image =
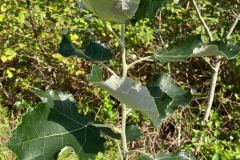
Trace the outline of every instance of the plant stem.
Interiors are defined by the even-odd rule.
[[[196,11],[197,11],[198,16],[204,26],[207,33],[211,41],[213,41],[213,39],[212,34],[208,26],[203,18],[201,14],[201,12],[195,0],[192,0],[193,3]]]
[[[127,156],[128,150],[127,143],[126,132],[126,128],[127,112],[127,106],[124,104],[122,104],[122,129],[121,133],[123,149],[123,158],[124,160],[128,160],[128,154]],[[127,75],[128,67],[126,61],[126,55],[125,38],[125,24],[122,24],[121,27],[121,55],[122,59],[123,77],[126,77]]]
[[[105,21],[105,24],[106,28],[110,31],[117,40],[120,45],[122,43],[120,38],[119,37],[113,29],[110,23],[109,25],[108,25]]]
[[[196,11],[200,20],[202,23],[207,33],[209,38],[210,38],[210,41],[213,41],[214,40],[212,36],[212,34],[209,28],[201,14],[201,12],[195,0],[192,0],[193,3]],[[212,70],[216,70],[215,69],[211,63],[207,61],[206,60],[203,56],[203,60],[210,66]]]
[[[205,114],[204,117],[204,121],[207,121],[209,119],[210,113],[214,98],[215,91],[217,80],[217,78],[221,63],[220,58],[219,56],[217,59],[217,62],[214,68],[214,71],[212,76],[211,87],[209,96],[207,109]],[[240,18],[240,13],[236,18],[236,19],[232,25],[226,37],[228,39],[229,39],[235,28]]]
[[[239,13],[231,27],[226,37],[228,39],[229,39],[235,28],[237,24],[240,19],[240,13]]]
[[[214,67],[213,66],[213,71],[211,83],[210,91],[208,99],[207,107],[204,117],[204,119],[202,120],[207,121],[209,118],[210,114],[214,98],[215,94],[216,87],[217,81],[217,79],[221,63],[220,58],[222,58],[218,56],[216,61],[217,61]],[[208,26],[205,21],[201,15],[200,9],[199,8],[195,1],[196,0],[192,0],[193,3],[199,17],[199,18],[203,24],[206,30],[211,41],[213,41],[213,38],[210,30]],[[231,27],[228,33],[226,38],[229,39],[240,18],[240,14],[239,14],[236,19],[232,26]]]
[[[204,119],[202,120],[207,121],[210,115],[211,110],[215,94],[216,87],[218,74],[220,68],[221,62],[221,61],[218,61],[214,67],[213,70],[212,78],[211,83],[210,91],[209,95],[208,100],[207,108],[205,112]],[[217,59],[219,60],[219,58]]]
[[[206,121],[208,120],[211,110],[215,94],[216,87],[218,74],[220,68],[221,62],[218,60],[221,58],[217,57],[217,62],[213,68],[212,66],[213,71],[212,78],[211,82],[209,95],[208,98],[207,108],[205,113],[204,118],[203,120]],[[214,41],[213,40],[212,34],[208,26],[202,16],[199,8],[196,2],[194,1],[196,0],[192,0],[193,3],[196,11],[197,11],[198,16],[204,26],[207,33],[210,39],[210,41]]]
[[[142,62],[148,60],[152,60],[150,59],[154,56],[146,56],[148,57],[144,57],[137,60],[128,65],[128,69],[129,69],[134,66],[134,65]]]
[[[115,140],[116,143],[118,148],[120,159],[123,160],[123,156],[120,145],[118,141],[119,140]]]
[[[128,159],[128,154],[127,156],[128,150],[127,144],[126,133],[126,124],[127,116],[126,111],[127,113],[127,109],[126,105],[123,104],[122,107],[122,129],[121,133],[122,137],[123,151],[123,159],[126,160]]]
[[[123,77],[126,77],[127,75],[128,67],[126,61],[126,54],[125,39],[125,24],[122,24],[121,27],[121,53],[122,63],[123,73]]]
[[[98,64],[99,64],[104,68],[110,72],[112,74],[116,76],[118,75],[110,68],[102,62],[98,62]]]

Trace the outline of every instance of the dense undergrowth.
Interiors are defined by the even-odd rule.
[[[120,126],[119,115],[119,102],[116,101],[104,91],[98,89],[93,85],[89,87],[86,82],[86,73],[90,73],[90,63],[74,58],[65,59],[58,54],[58,47],[63,29],[71,29],[71,39],[76,43],[84,43],[88,39],[100,40],[118,51],[119,44],[113,38],[111,34],[105,27],[104,22],[98,19],[88,12],[78,9],[76,1],[70,0],[35,1],[30,3],[14,0],[1,0],[0,5],[0,132],[0,159],[11,160],[14,156],[4,146],[10,132],[21,119],[22,115],[30,109],[31,104],[40,100],[32,94],[31,90],[35,88],[60,90],[74,95],[81,113],[93,112],[98,115],[97,119]],[[208,65],[201,59],[191,59],[187,62],[182,62],[175,64],[170,63],[166,65],[150,62],[144,64],[144,70],[142,64],[137,65],[128,72],[137,81],[146,83],[153,74],[163,71],[171,72],[180,85],[191,86],[193,94],[197,97],[192,100],[189,108],[180,110],[166,120],[159,129],[155,129],[145,115],[137,112],[131,113],[127,123],[138,124],[145,136],[129,144],[130,148],[140,148],[154,154],[163,151],[176,151],[184,149],[190,151],[200,159],[227,159],[240,158],[240,64],[240,59],[228,61],[221,68],[212,114],[208,123],[201,122],[205,110],[211,77],[211,71]],[[177,44],[180,40],[192,33],[206,35],[204,30],[190,1],[180,1],[178,5],[168,3],[153,21],[146,19],[128,27],[126,34],[127,47],[130,52],[130,56],[133,62],[138,57],[148,56],[156,48],[165,48],[173,44]],[[204,17],[212,30],[216,39],[224,36],[233,22],[234,14],[240,12],[240,2],[236,0],[223,0],[219,1],[208,0],[199,2]],[[117,146],[114,141],[106,145],[110,149],[104,154],[99,154],[98,159],[116,159]],[[230,41],[240,44],[240,26],[239,23]],[[59,159],[74,159],[71,151],[63,154]],[[113,60],[109,63],[113,69],[120,65],[117,61]],[[119,25],[113,24],[113,29],[120,33]],[[134,153],[130,156],[135,157],[138,153]],[[109,77],[107,72],[104,77]],[[203,141],[198,141],[201,136]]]

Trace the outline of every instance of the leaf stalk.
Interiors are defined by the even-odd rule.
[[[137,60],[128,65],[128,69],[132,68],[133,66],[144,61],[150,60],[154,57],[152,56],[146,56],[148,57],[144,57]]]
[[[117,74],[109,67],[102,62],[98,62],[98,64],[99,64],[104,68],[107,70],[113,75],[117,76]]]

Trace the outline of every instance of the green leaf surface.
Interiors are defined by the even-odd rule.
[[[82,2],[87,9],[91,11],[99,17],[105,20],[113,21],[119,23],[126,23],[134,16],[136,11],[137,11],[140,0],[100,0],[102,1],[96,0],[82,0]]]
[[[154,97],[155,102],[157,106],[160,115],[160,119],[163,119],[169,115],[170,115],[180,106],[187,106],[191,100],[192,98],[191,93],[188,91],[186,91],[177,85],[176,84],[169,74],[164,74],[160,75],[156,75],[153,79],[148,85],[148,89],[152,97]]]
[[[54,101],[58,101],[56,100],[62,101],[69,100],[74,101],[74,96],[73,98],[72,94],[67,94],[62,92],[51,90],[45,91],[38,89],[36,89],[32,91],[35,95],[39,97],[43,103],[47,104],[49,107],[53,107],[54,105]],[[112,138],[118,139],[121,138],[120,132],[119,134],[114,128],[107,125],[103,124],[100,122],[95,122],[90,124],[100,129],[102,133],[103,133],[108,136]],[[94,118],[89,118],[92,119]],[[89,115],[90,117],[90,114]]]
[[[101,66],[94,64],[93,63],[91,73],[87,75],[87,80],[91,83],[98,82],[102,81],[103,68]]]
[[[198,57],[215,56],[222,56],[228,59],[233,59],[237,57],[237,56],[240,52],[240,47],[238,45],[232,44],[228,44],[223,41],[215,41],[207,45],[204,45],[200,47],[198,47],[193,50],[193,54],[189,57]]]
[[[155,17],[158,10],[158,9],[162,7],[164,3],[165,3],[170,0],[141,0],[139,6],[139,7],[132,21],[135,22],[141,19],[145,18],[149,18],[151,19]]]
[[[161,153],[156,156],[156,158],[154,158],[151,156],[144,155],[139,158],[138,160],[195,160],[195,156],[194,158],[190,153],[186,152],[182,152],[174,153],[168,152],[170,153]]]
[[[139,160],[155,160],[152,155],[142,155],[142,156],[137,159]]]
[[[110,94],[124,104],[128,105],[127,106],[132,108],[143,112],[147,114],[154,124],[157,126],[160,124],[159,115],[158,111],[153,98],[148,91],[146,87],[139,84],[137,84],[131,79],[127,77],[125,77],[121,78],[113,75],[112,77],[107,80],[103,82],[96,83],[97,86],[108,91]]]
[[[229,59],[233,59],[237,57],[240,53],[240,46],[239,46],[235,44],[228,44],[227,42],[221,41],[216,41],[212,43],[212,44],[217,46],[218,48],[218,52],[221,52],[218,54],[222,54],[225,58]]]
[[[162,63],[166,63],[172,61],[183,61],[190,57],[193,52],[194,49],[202,44],[201,36],[199,35],[195,36],[192,36],[187,38],[184,42],[177,46],[171,49],[161,49],[156,51],[155,56],[154,54],[155,59],[159,60]]]
[[[157,159],[155,160],[195,160],[195,159],[190,153],[186,152],[179,152],[177,153],[162,153],[158,154]]]
[[[200,34],[195,36],[191,36],[189,37],[179,45],[170,49],[163,49],[157,50],[155,54],[154,53],[154,58],[158,60],[162,63],[165,63],[173,61],[186,61],[187,58],[196,57],[217,56],[221,56],[226,58],[229,59],[235,58],[240,51],[240,47],[236,45],[228,44],[222,41],[215,41],[208,44],[203,44]]]
[[[10,138],[6,146],[11,149],[21,160],[44,160],[42,159],[51,160],[56,160],[59,152],[66,146],[72,147],[81,160],[89,160],[94,158],[98,152],[103,152],[105,139],[100,136],[101,129],[93,125],[94,122],[90,116],[84,116],[78,113],[77,109],[74,103],[68,99],[63,101],[61,100],[54,100],[54,105],[50,107],[51,103],[40,103],[38,107],[34,108],[31,112],[26,113],[23,117],[22,122],[12,133]]]
[[[110,49],[106,48],[99,44],[93,41],[89,42],[84,46],[84,53],[90,60],[97,61],[105,61],[109,60],[113,58],[113,54],[112,54]]]
[[[62,40],[60,44],[59,52],[62,56],[66,57],[73,56],[77,56],[77,57],[89,60],[88,57],[86,57],[84,53],[79,49],[76,48],[72,42],[70,37],[70,33],[68,32],[64,32],[62,36]]]
[[[122,103],[127,105],[129,107],[143,112],[147,114],[155,126],[159,126],[162,121],[170,114],[174,112],[179,106],[186,106],[190,102],[191,98],[191,94],[176,85],[174,81],[171,79],[170,75],[165,75],[156,78],[151,84],[149,84],[148,88],[139,84],[138,84],[131,79],[127,77],[121,77],[113,76],[109,79],[104,82],[95,83],[97,86],[108,91],[110,94]]]
[[[46,104],[50,107],[54,106],[54,101],[58,101],[56,100],[62,101],[69,100],[74,101],[74,96],[73,98],[72,94],[67,94],[62,92],[51,90],[45,91],[38,89],[36,89],[32,91],[34,94],[40,98],[42,102]],[[114,127],[112,127],[108,125],[106,125],[100,122],[95,122],[90,124],[98,128],[106,135],[112,138],[114,138],[119,139],[121,136],[118,131],[115,131]],[[93,119],[92,117],[91,119]]]
[[[76,48],[72,42],[70,36],[69,32],[65,32],[62,37],[62,41],[60,44],[59,52],[62,56],[67,57],[72,56],[76,56],[83,59],[90,61],[105,61],[109,60],[113,58],[113,54],[112,54],[110,49],[106,48],[101,45],[97,43],[92,41],[88,43],[80,49]]]
[[[136,140],[143,135],[143,134],[139,128],[135,125],[130,125],[126,127],[126,133],[127,141],[132,141]]]
[[[55,106],[54,105],[54,101],[58,100],[63,101],[68,100],[68,99],[72,101],[74,101],[74,97],[70,94],[65,94],[65,93],[52,90],[45,91],[38,89],[36,89],[32,91],[34,94],[40,98],[42,102],[47,104],[51,107]]]

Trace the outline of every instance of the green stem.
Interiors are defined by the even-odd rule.
[[[127,156],[128,150],[127,145],[126,132],[126,128],[127,112],[127,108],[125,104],[122,104],[122,129],[121,133],[123,149],[123,159],[126,160],[128,159],[128,154]],[[126,61],[126,55],[125,38],[125,24],[122,24],[121,27],[121,53],[122,63],[123,73],[123,77],[126,77],[127,75],[128,67]]]
[[[113,29],[111,25],[112,24],[107,24],[105,21],[105,25],[106,27],[112,34],[117,40],[119,44],[121,44],[121,40],[114,30]]]

